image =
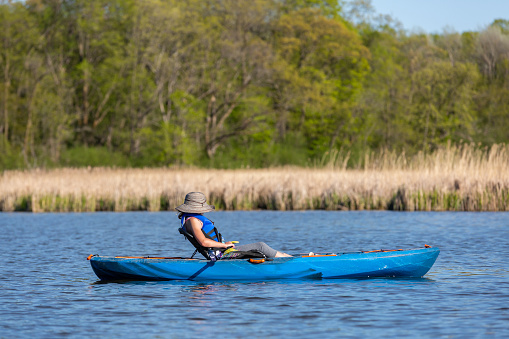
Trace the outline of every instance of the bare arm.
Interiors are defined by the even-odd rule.
[[[202,229],[202,224],[200,220],[196,218],[192,217],[186,221],[185,225],[188,230],[190,229],[195,238],[200,245],[204,247],[226,248],[231,247],[235,247],[231,242],[225,243],[218,242],[208,238],[203,234]]]

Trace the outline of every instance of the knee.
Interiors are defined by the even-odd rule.
[[[270,247],[270,246],[263,242],[261,242],[259,247],[262,253],[263,252],[266,256],[271,257],[275,257],[277,253],[277,251]]]
[[[257,244],[256,242],[256,247],[263,250],[269,248],[271,248],[264,242],[258,242]]]

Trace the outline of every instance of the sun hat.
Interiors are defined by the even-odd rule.
[[[204,194],[200,192],[191,192],[186,195],[184,203],[176,207],[175,209],[180,212],[189,213],[204,213],[209,212],[215,210],[215,206],[206,204],[206,198]]]

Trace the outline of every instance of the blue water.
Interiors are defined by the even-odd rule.
[[[439,247],[442,253],[429,273],[421,279],[369,279],[199,283],[187,281],[100,283],[85,258],[90,254],[113,255],[192,255],[193,249],[177,231],[178,221],[174,213],[14,214],[0,213],[0,246],[2,253],[0,265],[0,338],[34,337],[38,338],[83,337],[165,338],[224,337],[228,338],[253,337],[326,337],[364,338],[368,336],[474,338],[509,336],[509,213],[443,213],[355,212],[216,212],[208,214],[226,238],[244,243],[264,241],[276,249],[289,253],[368,250],[384,248],[416,248],[427,244]]]

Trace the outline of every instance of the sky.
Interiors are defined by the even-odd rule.
[[[509,0],[372,0],[372,4],[378,14],[388,14],[402,23],[404,29],[410,31],[421,29],[428,33],[442,33],[445,27],[460,33],[467,31],[480,31],[490,24],[496,19],[504,19],[509,20]]]

